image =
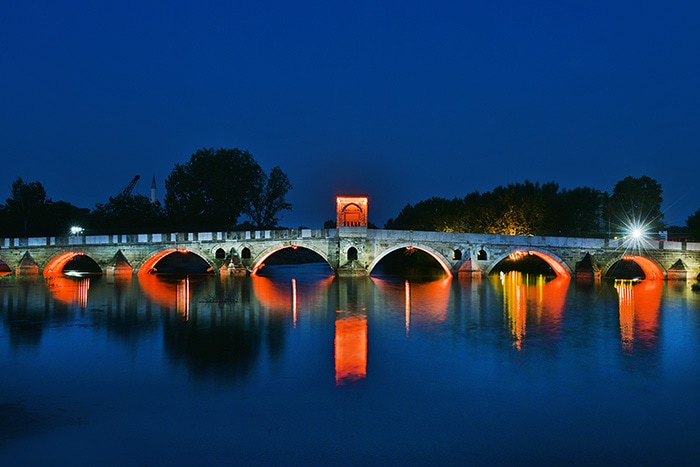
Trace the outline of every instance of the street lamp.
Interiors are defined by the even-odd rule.
[[[82,227],[77,226],[73,226],[70,228],[70,232],[72,236],[78,236],[82,234],[83,234],[84,230]]]

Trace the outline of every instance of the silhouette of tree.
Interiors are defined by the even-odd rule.
[[[0,208],[0,235],[25,237],[34,236],[64,234],[68,233],[70,226],[85,222],[89,214],[89,209],[78,208],[64,201],[54,202],[47,197],[44,187],[40,182],[25,182],[22,178],[18,178],[11,184],[11,197],[6,199],[6,204]]]
[[[288,178],[277,165],[271,171],[269,178],[261,169],[254,180],[255,188],[254,195],[244,210],[250,218],[255,226],[260,229],[267,229],[277,227],[281,211],[287,210],[291,210],[292,205],[285,200],[286,196],[292,186]]]
[[[270,227],[276,225],[278,212],[292,207],[283,198],[291,187],[286,175],[276,166],[268,178],[249,152],[236,149],[202,149],[195,152],[186,164],[177,164],[166,180],[165,210],[168,217],[176,227],[201,228],[231,228],[237,224],[239,217],[243,214],[254,214],[257,218],[252,220]]]
[[[636,178],[629,176],[615,184],[611,200],[611,209],[612,223],[623,229],[633,224],[643,224],[650,230],[654,232],[664,227],[662,209],[662,187],[657,181],[647,176]]]
[[[114,197],[110,197],[107,204],[97,204],[91,215],[90,226],[92,232],[112,232],[129,233],[144,232],[162,229],[164,225],[165,215],[160,203],[152,203],[148,197],[138,194],[134,195],[122,193]]]
[[[696,212],[687,218],[686,225],[690,234],[695,241],[700,240],[700,208]]]

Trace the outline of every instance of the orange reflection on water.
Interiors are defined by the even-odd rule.
[[[47,288],[53,297],[60,302],[67,304],[71,304],[75,303],[84,308],[87,306],[88,296],[88,292],[91,280],[87,277],[76,279],[60,276],[53,276],[46,279]]]
[[[659,323],[659,312],[663,285],[661,281],[655,280],[645,280],[637,282],[626,280],[615,280],[615,288],[618,292],[621,336],[623,350],[627,353],[632,353],[634,349],[634,344],[638,343],[646,347],[651,347],[656,343]]]
[[[336,314],[334,348],[336,385],[340,386],[366,378],[367,360],[367,319],[365,315],[357,314],[351,314],[338,310]]]
[[[500,275],[500,281],[503,288],[504,298],[504,312],[507,318],[508,325],[514,339],[513,346],[520,351],[527,331],[528,311],[547,335],[553,338],[559,334],[570,278],[565,276],[560,276],[548,281],[542,276],[537,276],[534,283],[528,283],[527,279],[521,272],[513,271]]]
[[[452,277],[446,277],[439,280],[427,282],[416,282],[404,281],[403,286],[398,288],[396,282],[373,278],[374,285],[396,306],[400,306],[404,310],[406,331],[408,335],[412,322],[431,324],[443,322],[447,319],[449,304]]]
[[[175,309],[187,319],[189,315],[190,305],[190,289],[189,278],[179,279],[167,279],[154,274],[139,274],[138,277],[139,284],[141,289],[150,300],[165,308],[171,308],[174,304]]]
[[[291,279],[291,281],[283,281],[259,275],[251,275],[250,278],[252,285],[253,291],[260,304],[272,311],[283,312],[292,312],[295,324],[296,326],[297,311],[300,305],[304,305],[311,304],[318,300],[324,299],[327,295],[327,290],[334,278],[330,276],[317,280],[307,280],[299,282],[295,279]]]

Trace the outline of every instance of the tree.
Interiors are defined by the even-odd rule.
[[[663,214],[661,210],[663,188],[657,181],[647,176],[636,178],[629,176],[615,184],[611,200],[611,215],[613,225],[620,229],[629,228],[633,225],[641,225],[654,232],[663,228]]]
[[[269,177],[260,169],[258,175],[253,182],[255,185],[255,194],[251,198],[245,212],[258,229],[265,229],[277,227],[279,220],[280,211],[291,210],[292,206],[285,198],[292,186],[288,178],[277,165],[271,171]]]
[[[177,227],[201,228],[206,227],[233,227],[250,202],[257,186],[257,179],[261,173],[261,169],[250,153],[237,149],[201,149],[194,153],[186,164],[177,164],[165,181],[166,193],[164,201],[166,214]]]
[[[40,182],[35,182],[25,183],[22,178],[18,178],[11,184],[11,197],[6,199],[6,204],[4,210],[4,220],[3,224],[8,234],[25,236],[36,235],[43,232],[43,217],[46,212],[46,205],[48,201],[46,197],[46,192],[43,186]]]
[[[18,178],[12,183],[11,190],[12,197],[6,199],[6,205],[0,209],[0,235],[29,237],[30,236],[66,234],[69,230],[70,226],[83,223],[89,215],[89,210],[76,207],[69,203],[62,201],[54,202],[47,197],[45,189],[40,182],[24,182],[22,178]]]
[[[433,197],[426,200],[421,201],[414,205],[408,204],[404,207],[395,219],[389,219],[385,224],[385,229],[460,232],[464,231],[462,200],[455,198],[451,200],[438,197]]]
[[[242,214],[248,214],[257,225],[268,227],[275,227],[278,220],[279,211],[291,209],[291,205],[285,201],[286,194],[292,187],[287,177],[279,167],[275,167],[268,177],[249,152],[236,149],[202,149],[195,152],[186,164],[176,164],[173,170],[166,180],[165,210],[166,214],[176,227],[199,228],[233,228]]]
[[[605,209],[607,205],[607,194],[595,189],[586,187],[581,187],[570,190],[563,190],[560,194],[560,201],[556,209],[549,213],[556,217],[558,230],[553,233],[559,235],[579,237],[593,235],[599,235],[605,230],[604,219]]]
[[[91,215],[91,231],[96,232],[119,232],[124,233],[152,231],[162,227],[164,222],[164,212],[159,203],[152,203],[148,197],[138,194],[134,195],[122,193],[114,197],[110,197],[107,204],[97,204]]]
[[[700,240],[700,208],[695,213],[688,217],[686,223],[688,230],[693,239],[697,241]]]

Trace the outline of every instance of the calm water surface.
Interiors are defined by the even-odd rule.
[[[700,452],[700,298],[686,283],[658,282],[580,284],[514,274],[478,280],[457,279],[426,282],[371,278],[337,279],[315,266],[280,266],[273,277],[202,277],[177,280],[155,277],[0,279],[0,465],[68,465],[317,464],[488,464],[693,463]]]

